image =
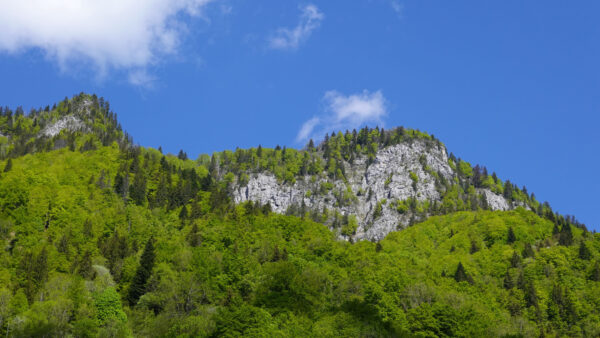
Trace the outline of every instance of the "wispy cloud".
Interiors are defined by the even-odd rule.
[[[402,18],[403,16],[404,9],[404,5],[400,3],[400,2],[396,0],[392,0],[390,4],[392,8],[399,18]]]
[[[301,8],[301,13],[299,22],[295,28],[279,28],[273,36],[268,39],[269,48],[284,50],[297,49],[301,43],[307,39],[315,29],[319,27],[325,16],[315,5],[309,4]]]
[[[369,123],[383,125],[388,112],[386,101],[381,91],[371,93],[365,89],[363,92],[349,95],[347,96],[336,91],[330,91],[326,92],[323,98],[325,105],[323,114],[314,117],[305,122],[301,127],[297,135],[296,140],[298,143],[305,142],[310,138],[319,138],[332,131],[348,130],[361,127]]]
[[[181,14],[200,18],[203,8],[212,0],[114,0],[92,1],[54,0],[29,0],[27,1],[0,1],[0,52],[18,53],[32,49],[40,49],[65,72],[73,65],[92,65],[94,71],[101,76],[112,70],[127,71],[129,80],[134,84],[143,85],[152,79],[147,72],[147,68],[158,63],[162,57],[176,53],[185,29]]]

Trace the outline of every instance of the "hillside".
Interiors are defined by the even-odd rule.
[[[0,253],[0,334],[18,337],[43,336],[332,336],[489,336],[506,337],[571,336],[592,337],[600,335],[600,235],[589,232],[571,216],[560,216],[525,190],[449,154],[441,142],[426,133],[400,128],[388,131],[370,129],[334,135],[318,145],[310,144],[304,150],[255,148],[204,155],[194,162],[183,151],[176,155],[163,155],[159,150],[134,146],[130,137],[123,132],[105,100],[83,94],[49,108],[27,114],[1,111],[0,236],[5,248]]]

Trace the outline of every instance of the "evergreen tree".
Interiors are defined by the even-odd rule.
[[[568,224],[564,224],[559,235],[559,244],[565,246],[569,246],[573,244],[573,236],[571,228],[572,227]]]
[[[187,207],[184,205],[181,210],[178,217],[182,223],[188,218],[188,214]]]
[[[508,290],[513,288],[514,286],[513,278],[511,277],[509,268],[507,269],[503,282],[503,287]]]
[[[522,253],[522,257],[525,259],[526,258],[531,258],[535,257],[535,253],[531,244],[530,243],[526,243],[524,249]]]
[[[477,244],[475,240],[472,240],[471,243],[470,254],[473,254],[479,251],[479,246],[478,248]]]
[[[141,168],[139,168],[135,174],[133,182],[129,189],[129,193],[130,197],[134,202],[135,204],[140,205],[144,205],[146,201],[146,191],[147,187],[146,178]]]
[[[560,229],[558,225],[558,224],[555,223],[553,229],[553,235],[557,235],[560,234]],[[542,212],[538,213],[541,215]],[[541,203],[540,206],[541,208]]]
[[[119,172],[116,176],[114,182],[114,189],[117,194],[125,200],[127,196],[127,193],[129,189],[129,174],[126,172],[123,173]]]
[[[77,273],[81,276],[86,279],[93,279],[93,278],[95,274],[92,264],[91,254],[90,251],[86,251],[80,261],[78,265]]]
[[[509,200],[509,201],[513,199],[513,187],[512,183],[508,180],[507,179],[504,185],[504,190],[503,194],[506,199]]]
[[[454,275],[454,278],[457,282],[461,282],[465,281],[471,284],[473,284],[473,280],[472,279],[466,272],[461,262],[458,263],[457,269]]]
[[[514,231],[512,227],[509,227],[507,237],[507,243],[510,244],[514,243],[516,241],[516,237]]]
[[[579,249],[579,258],[583,260],[590,260],[591,258],[591,253],[585,242],[586,241],[581,241]]]
[[[201,245],[202,241],[202,236],[200,232],[196,223],[194,223],[190,231],[187,236],[188,243],[193,247],[197,247]]]
[[[524,292],[525,292],[525,296],[526,306],[529,307],[534,306],[532,307],[538,308],[538,299],[537,292],[533,283],[534,282],[529,282],[528,284],[527,282]]]
[[[519,255],[518,255],[516,251],[515,252],[514,250],[513,255],[511,258],[511,266],[514,268],[518,267],[520,265],[521,259]]]
[[[151,274],[154,264],[155,257],[153,241],[152,239],[149,239],[146,244],[144,250],[140,259],[140,264],[132,281],[130,285],[127,297],[128,302],[131,306],[135,305],[141,296],[145,293],[146,289],[146,285],[149,278]]]

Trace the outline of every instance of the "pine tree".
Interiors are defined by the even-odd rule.
[[[130,285],[128,294],[127,299],[131,306],[135,305],[141,296],[145,293],[146,289],[146,285],[148,280],[151,275],[152,270],[154,265],[155,255],[154,250],[153,239],[149,239],[146,244],[144,250],[140,259],[140,264],[132,281]]]
[[[553,235],[558,235],[560,232],[560,228],[559,228],[558,224],[555,223],[553,229]],[[539,214],[541,215],[541,211]],[[541,208],[541,203],[540,206]]]
[[[95,274],[92,264],[91,255],[90,251],[86,251],[80,261],[78,265],[77,273],[81,276],[86,279],[93,279]]]
[[[513,199],[513,187],[512,183],[508,180],[507,180],[504,185],[504,192],[503,194],[506,199],[509,200],[509,201]]]
[[[512,227],[509,227],[507,237],[507,243],[510,244],[514,243],[516,241],[516,237],[515,235]]]
[[[526,243],[524,249],[522,253],[522,257],[525,259],[526,258],[531,258],[535,257],[535,253],[531,244],[530,243]]]
[[[187,236],[188,243],[193,247],[197,247],[201,245],[202,241],[202,237],[198,229],[198,227],[196,223],[194,223],[190,231]]]
[[[462,282],[465,281],[470,283],[471,285],[473,282],[473,281],[471,277],[467,274],[461,262],[458,263],[457,269],[454,275],[454,279],[458,282]]]
[[[568,224],[564,224],[559,235],[559,244],[565,246],[569,246],[573,244],[573,235],[571,230],[571,226]]]
[[[147,184],[145,175],[140,167],[135,174],[134,178],[133,183],[129,188],[129,194],[131,199],[133,200],[135,204],[140,205],[144,205],[146,201],[146,194]]]
[[[538,308],[538,299],[536,290],[534,285],[532,282],[528,282],[526,286],[524,291],[525,293],[525,299],[527,307],[531,307],[532,306],[536,308]]]
[[[520,265],[521,259],[519,255],[518,255],[516,251],[514,251],[513,255],[510,262],[511,262],[511,266],[514,268],[518,267]]]
[[[188,214],[187,207],[184,205],[181,210],[179,214],[179,218],[182,223],[188,218]]]
[[[581,241],[579,249],[579,258],[583,260],[590,260],[591,258],[591,253],[589,249],[584,241]]]
[[[474,241],[476,240],[472,240],[471,243],[470,254],[473,254],[479,251],[479,247],[478,247],[476,242]]]
[[[507,269],[503,282],[503,284],[504,288],[508,290],[513,288],[514,287],[514,283],[512,278],[510,274],[510,270],[508,269]]]

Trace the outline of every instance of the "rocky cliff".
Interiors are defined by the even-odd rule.
[[[445,194],[455,185],[461,182],[455,165],[451,165],[445,147],[440,143],[432,147],[430,142],[422,140],[414,140],[379,149],[373,161],[368,161],[366,156],[359,156],[350,163],[344,162],[345,180],[335,180],[317,175],[305,175],[296,180],[293,184],[281,182],[272,174],[266,171],[251,174],[247,183],[233,185],[232,194],[236,203],[251,200],[270,205],[274,212],[285,213],[292,208],[308,212],[328,210],[336,212],[343,217],[356,217],[357,227],[350,232],[338,230],[334,221],[329,222],[330,227],[345,239],[378,241],[393,231],[402,229],[414,222],[425,218],[443,207]],[[477,188],[476,193],[480,203],[484,204],[488,209],[503,210],[514,208],[517,204],[486,188]]]

